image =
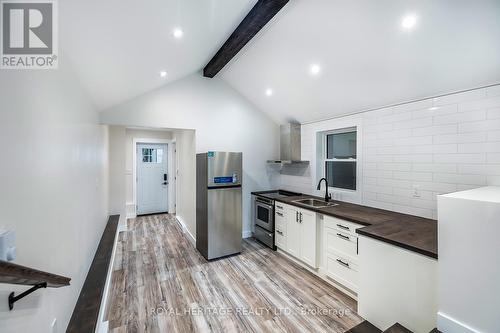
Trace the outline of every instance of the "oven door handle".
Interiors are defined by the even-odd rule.
[[[262,206],[270,209],[273,209],[274,206],[267,203],[262,202],[260,201],[256,201],[256,205],[258,206]]]

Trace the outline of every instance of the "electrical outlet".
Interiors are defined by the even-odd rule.
[[[419,198],[421,197],[420,190],[420,186],[418,185],[413,185],[413,197],[415,198]]]
[[[56,333],[58,332],[57,327],[57,318],[54,318],[51,325],[51,333]]]

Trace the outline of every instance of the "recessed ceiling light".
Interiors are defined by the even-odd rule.
[[[165,78],[167,76],[167,72],[165,71],[160,71],[160,76],[161,78]]]
[[[434,107],[431,107],[427,110],[433,111],[438,109],[440,107],[432,106]]]
[[[268,89],[267,88],[265,92],[266,96],[267,96],[269,97],[273,95],[273,90],[269,88]]]
[[[321,67],[317,64],[312,64],[310,68],[310,72],[312,75],[316,75],[320,73],[321,69]]]
[[[403,17],[401,23],[402,27],[406,29],[411,29],[416,25],[417,21],[417,16],[413,14]]]
[[[183,34],[183,30],[179,28],[175,28],[173,32],[173,36],[178,39],[182,38]]]

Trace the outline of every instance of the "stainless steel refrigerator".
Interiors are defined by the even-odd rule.
[[[228,152],[209,152],[197,154],[196,183],[196,247],[205,258],[209,260],[240,253],[242,248],[242,153]]]

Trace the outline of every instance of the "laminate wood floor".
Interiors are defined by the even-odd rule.
[[[283,256],[250,239],[243,242],[243,252],[239,255],[209,262],[205,260],[182,232],[173,215],[158,215],[128,219],[128,231],[120,232],[113,271],[111,289],[108,300],[106,317],[109,322],[109,331],[113,333],[137,332],[338,332],[343,333],[363,321],[356,313],[356,302],[332,286]]]

